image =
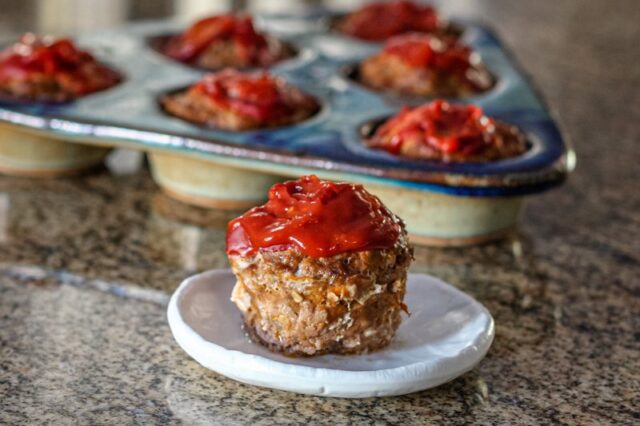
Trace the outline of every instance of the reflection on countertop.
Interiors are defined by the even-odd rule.
[[[470,293],[489,308],[496,321],[496,339],[488,355],[476,369],[439,388],[402,397],[356,400],[309,397],[242,385],[199,367],[174,343],[166,323],[165,304],[171,291],[186,277],[200,270],[227,267],[224,246],[225,223],[235,212],[212,211],[186,206],[167,198],[155,187],[141,154],[118,152],[103,168],[76,178],[46,180],[0,177],[0,423],[184,424],[425,424],[637,424],[640,395],[640,279],[640,197],[637,162],[640,155],[637,93],[628,89],[640,82],[636,41],[640,36],[638,3],[633,0],[618,1],[614,12],[606,1],[589,2],[589,7],[571,0],[526,3],[503,0],[485,0],[472,4],[461,0],[444,3],[447,13],[478,17],[493,24],[537,82],[566,129],[580,157],[579,168],[564,187],[530,199],[519,232],[508,240],[484,246],[453,249],[417,248],[413,271],[431,273]]]

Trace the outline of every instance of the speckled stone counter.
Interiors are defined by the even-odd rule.
[[[204,269],[226,267],[223,245],[224,225],[233,213],[202,210],[181,205],[158,192],[143,162],[126,153],[111,159],[109,167],[78,178],[47,181],[0,177],[0,424],[489,424],[640,424],[640,152],[640,5],[636,0],[588,2],[562,0],[530,3],[486,0],[479,2],[447,2],[443,11],[480,17],[494,25],[537,82],[578,150],[578,170],[563,187],[530,200],[518,233],[502,243],[464,249],[417,249],[414,270],[435,275],[468,292],[487,306],[496,319],[496,339],[487,357],[475,370],[439,388],[402,397],[356,400],[311,397],[241,385],[200,367],[175,344],[166,323],[165,306],[170,293],[184,277]]]

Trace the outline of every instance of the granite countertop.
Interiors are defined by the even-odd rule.
[[[0,177],[0,424],[105,424],[156,423],[179,424],[425,424],[640,424],[640,192],[639,188],[640,132],[640,5],[634,0],[581,2],[565,0],[529,3],[489,0],[478,2],[455,1],[442,6],[445,12],[480,17],[494,26],[540,87],[578,151],[578,169],[565,186],[529,200],[518,233],[500,243],[464,249],[417,248],[413,271],[431,273],[466,291],[486,305],[496,320],[496,339],[487,357],[470,373],[435,389],[400,397],[357,400],[310,397],[239,384],[198,366],[173,341],[166,321],[165,306],[170,293],[182,279],[198,271],[228,266],[223,250],[224,224],[234,213],[202,210],[177,203],[158,192],[140,155],[122,152],[110,159],[108,167],[75,179],[41,180]]]

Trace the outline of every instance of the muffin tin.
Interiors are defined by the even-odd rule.
[[[531,149],[518,157],[487,163],[447,163],[407,160],[364,146],[362,136],[383,118],[393,115],[404,104],[416,104],[416,100],[376,93],[352,80],[344,71],[380,49],[381,45],[359,41],[320,28],[316,19],[261,17],[257,25],[295,47],[297,55],[274,66],[271,71],[316,97],[323,106],[319,114],[293,126],[254,131],[230,132],[197,126],[167,115],[157,103],[160,96],[195,82],[206,72],[174,61],[156,52],[149,42],[184,29],[185,25],[173,22],[150,22],[75,38],[80,46],[90,49],[99,59],[125,74],[125,81],[114,87],[59,106],[0,101],[0,172],[39,175],[67,174],[100,161],[108,147],[125,147],[148,151],[154,178],[169,195],[192,204],[228,208],[247,208],[262,201],[273,182],[312,172],[324,178],[362,183],[407,222],[408,229],[416,242],[450,245],[476,243],[501,236],[515,225],[523,196],[559,185],[573,165],[573,155],[534,89],[490,30],[474,23],[464,22],[462,40],[474,48],[495,77],[496,85],[485,93],[459,100],[480,105],[489,115],[519,127],[527,136]]]

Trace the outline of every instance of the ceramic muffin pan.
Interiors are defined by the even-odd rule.
[[[123,73],[125,81],[114,87],[62,105],[50,105],[0,102],[0,171],[51,175],[69,173],[100,160],[108,147],[119,146],[148,151],[154,179],[168,194],[187,203],[226,208],[246,208],[261,202],[272,183],[311,172],[323,178],[362,183],[405,220],[413,240],[427,244],[452,245],[475,243],[499,237],[515,227],[523,196],[558,185],[572,167],[573,156],[537,93],[491,31],[473,23],[462,23],[462,40],[476,50],[496,80],[492,90],[457,101],[479,104],[489,116],[516,126],[528,137],[529,151],[517,157],[486,163],[449,163],[409,160],[366,147],[362,139],[383,119],[396,113],[402,104],[415,104],[416,100],[384,95],[370,90],[353,80],[349,72],[357,62],[378,51],[382,45],[354,40],[318,26],[318,20],[259,18],[258,26],[296,48],[297,55],[274,66],[270,71],[316,97],[322,106],[318,114],[296,125],[265,130],[231,132],[197,126],[166,114],[157,102],[163,95],[195,83],[206,72],[169,59],[154,50],[152,41],[184,29],[186,25],[173,22],[145,23],[76,38],[77,44],[92,51],[100,60]]]
[[[0,124],[0,173],[22,176],[41,177],[56,177],[76,174],[101,163],[110,150],[110,148],[96,146],[66,143],[46,135],[40,134],[26,130],[16,130],[12,125]]]

